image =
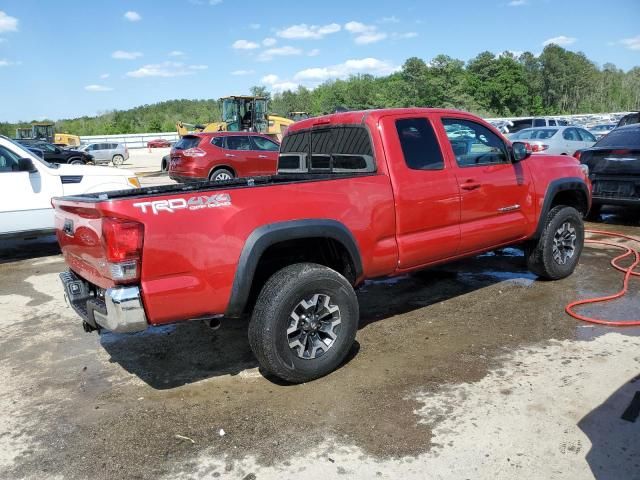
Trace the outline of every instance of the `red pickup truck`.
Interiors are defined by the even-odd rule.
[[[151,326],[190,320],[250,315],[249,343],[263,369],[289,382],[304,382],[329,373],[345,358],[355,339],[359,313],[355,289],[366,279],[401,274],[510,245],[523,245],[529,268],[544,279],[560,279],[573,273],[584,244],[583,218],[592,203],[587,169],[570,156],[531,155],[525,143],[510,143],[495,128],[474,115],[454,110],[412,108],[346,112],[301,121],[290,127],[281,145],[278,175],[217,182],[157,187],[53,199],[58,239],[69,270],[61,275],[70,305],[81,315],[86,331],[105,329],[117,332],[136,332]]]

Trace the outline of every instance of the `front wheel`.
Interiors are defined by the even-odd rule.
[[[117,167],[118,167],[123,164],[124,160],[124,157],[121,155],[114,155],[112,159],[113,165]]]
[[[262,368],[268,372],[290,383],[301,383],[321,377],[335,370],[346,357],[355,339],[359,315],[358,302],[353,288],[344,276],[326,266],[310,263],[299,263],[284,268],[276,273],[267,281],[259,295],[249,326],[249,343]]]
[[[582,216],[576,209],[566,206],[555,206],[547,215],[543,232],[539,239],[525,246],[525,255],[529,270],[544,279],[553,280],[561,279],[570,275],[577,266],[584,244],[584,227]]]
[[[80,159],[73,159],[69,161],[69,164],[74,165],[83,165],[86,163]]]

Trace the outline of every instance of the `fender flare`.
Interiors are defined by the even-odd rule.
[[[241,253],[237,266],[230,297],[225,315],[232,318],[241,316],[246,306],[257,266],[262,254],[271,246],[283,241],[307,238],[330,238],[342,244],[350,255],[355,271],[356,278],[360,278],[363,274],[361,255],[355,239],[347,227],[338,221],[327,219],[307,219],[289,221],[265,225],[254,230],[247,239]]]
[[[557,179],[549,183],[538,219],[538,226],[532,238],[536,239],[541,236],[545,226],[545,222],[548,212],[550,211],[553,200],[558,193],[564,191],[577,191],[584,195],[585,202],[588,209],[590,205],[590,197],[589,190],[584,179],[576,177],[569,177],[565,178]]]

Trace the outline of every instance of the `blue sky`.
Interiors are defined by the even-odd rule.
[[[398,0],[324,0],[320,1],[280,0],[273,2],[250,0],[92,0],[0,0],[0,121],[67,118],[178,98],[217,98],[225,95],[246,93],[251,85],[263,84],[275,91],[300,84],[312,87],[327,79],[344,77],[354,73],[388,74],[398,68],[408,56],[417,56],[429,60],[440,52],[466,61],[485,49],[498,53],[506,50],[540,52],[550,39],[568,49],[580,51],[599,64],[611,62],[626,70],[640,64],[640,0],[557,0],[458,0],[454,1]]]

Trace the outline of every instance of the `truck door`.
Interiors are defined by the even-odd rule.
[[[456,255],[459,249],[460,237],[460,195],[456,177],[451,164],[444,156],[431,120],[427,115],[413,114],[406,116],[394,116],[383,117],[380,121],[384,146],[394,193],[396,210],[396,230],[399,258],[398,265],[399,269],[408,269]]]
[[[448,115],[442,118],[439,128],[443,129],[449,142],[445,151],[447,155],[455,165],[456,175],[461,193],[461,253],[468,253],[493,247],[525,237],[534,213],[533,201],[534,195],[530,174],[523,163],[512,163],[509,149],[501,137],[484,125],[472,120]]]
[[[57,177],[53,178],[45,172],[38,171],[32,172],[18,171],[18,165],[19,155],[0,144],[0,234],[12,233],[37,230],[54,230],[54,214],[51,205],[51,196],[62,195],[62,185]],[[47,167],[33,159],[34,164],[39,170],[43,170]],[[54,180],[58,180],[57,184]]]

